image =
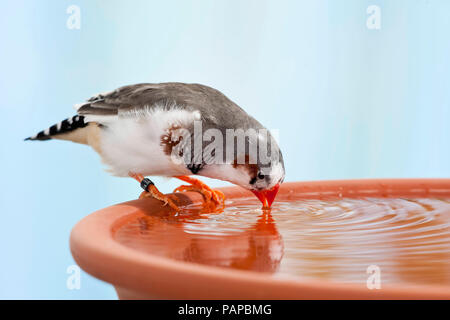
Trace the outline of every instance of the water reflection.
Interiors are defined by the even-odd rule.
[[[446,199],[403,199],[375,198],[353,199],[342,198],[327,200],[305,199],[285,201],[281,199],[276,203],[271,212],[262,212],[254,200],[239,200],[229,203],[222,212],[208,213],[197,207],[188,208],[185,214],[175,217],[148,216],[143,214],[136,217],[116,231],[115,237],[120,243],[144,252],[174,259],[207,265],[278,274],[285,274],[310,278],[317,278],[366,284],[367,276],[366,270],[369,265],[378,265],[381,269],[383,283],[412,283],[450,285],[450,201]]]
[[[208,219],[213,220],[222,213],[206,215],[202,213],[200,208],[191,208],[188,213],[174,217],[165,217],[142,215],[116,232],[116,239],[122,243],[142,251],[175,259],[207,265],[233,268],[237,269],[271,273],[276,272],[279,267],[283,254],[283,242],[270,211],[266,210],[256,217],[256,222],[245,228],[241,226],[226,230],[215,227],[213,223],[206,226],[203,222]]]

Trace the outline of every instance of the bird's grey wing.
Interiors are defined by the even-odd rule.
[[[205,124],[205,130],[208,124],[225,128],[234,128],[235,126],[243,128],[259,128],[262,126],[238,106],[219,91],[210,87],[198,84],[191,84],[171,82],[154,84],[146,83],[124,86],[106,94],[99,94],[91,98],[84,103],[76,106],[79,115],[85,116],[87,121],[97,121],[102,122],[117,116],[122,117],[133,116],[138,115],[142,112],[156,107],[177,108],[199,111]]]
[[[162,93],[162,88],[157,84],[136,84],[134,85],[124,86],[107,93],[95,95],[83,103],[75,106],[79,115],[88,116],[117,116],[125,113],[128,111],[137,110],[154,105],[156,102],[164,100],[164,96]]]

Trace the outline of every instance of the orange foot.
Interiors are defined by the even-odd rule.
[[[205,205],[209,206],[212,205],[215,207],[218,205],[224,205],[225,199],[225,195],[220,191],[214,190],[199,180],[197,179],[186,176],[176,176],[175,178],[179,179],[191,184],[189,185],[182,185],[176,188],[173,192],[192,191],[199,192],[203,196],[205,201]]]
[[[163,202],[165,204],[163,205],[168,205],[173,209],[178,212],[180,211],[179,207],[176,205],[170,197],[162,193],[157,189],[155,185],[151,184],[150,184],[147,189],[149,191],[145,191],[140,194],[139,199],[150,197],[157,199]],[[129,175],[135,179],[140,183],[144,180],[143,176],[139,174],[130,173]]]

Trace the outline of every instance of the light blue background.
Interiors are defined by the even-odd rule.
[[[116,298],[113,288],[83,273],[80,291],[66,289],[67,267],[74,263],[69,250],[68,240],[72,226],[84,216],[100,208],[137,197],[140,190],[135,181],[111,177],[103,171],[97,155],[84,146],[58,141],[30,143],[21,140],[73,114],[71,106],[95,94],[130,83],[177,81],[202,83],[218,88],[271,129],[280,129],[280,145],[284,153],[288,181],[382,177],[450,177],[450,63],[450,1],[384,1],[378,0],[332,1],[228,1],[1,1],[0,8],[1,204],[0,242],[0,298]],[[75,4],[81,8],[81,30],[70,30],[66,28],[67,6]],[[366,9],[371,3],[381,7],[381,30],[368,30]],[[164,192],[172,190],[179,182],[156,179]]]

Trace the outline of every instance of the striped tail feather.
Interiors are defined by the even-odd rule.
[[[84,116],[77,115],[66,119],[46,129],[41,131],[35,135],[24,139],[25,141],[30,140],[32,141],[37,140],[43,141],[51,139],[55,135],[67,133],[80,128],[87,127],[88,123],[84,121]]]

